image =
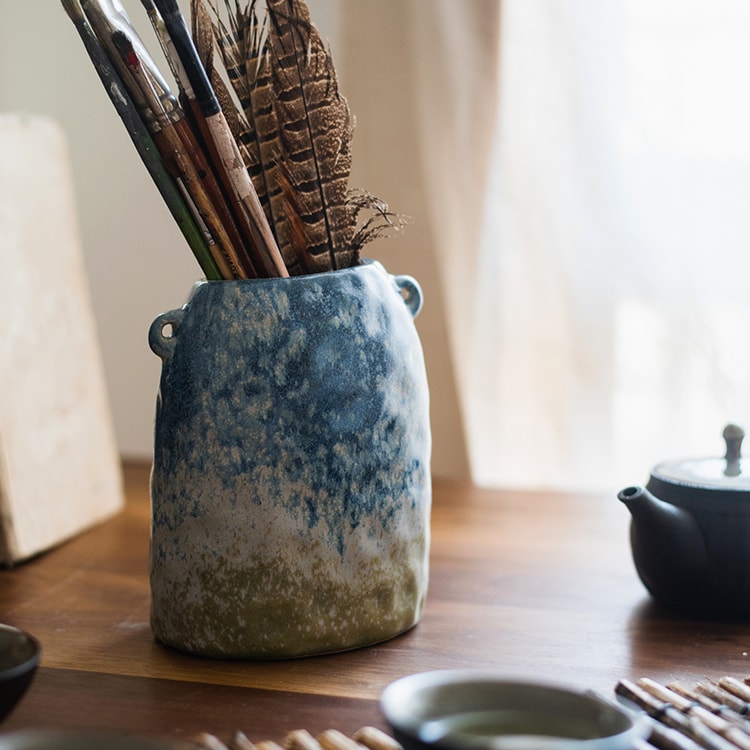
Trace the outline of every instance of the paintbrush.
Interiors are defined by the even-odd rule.
[[[192,154],[194,148],[199,148],[208,156],[205,160],[206,168],[212,170],[225,198],[227,212],[231,214],[231,222],[239,237],[239,245],[246,249],[254,247],[253,230],[246,210],[237,210],[236,202],[232,198],[234,192],[227,171],[221,168],[222,159],[205,127],[205,121],[200,112],[195,95],[184,67],[161,16],[151,0],[141,0],[180,90],[180,102],[187,114],[184,122],[186,142]],[[253,265],[251,254],[246,251],[249,261]]]
[[[196,183],[201,176],[212,174],[207,166],[190,162],[197,161],[201,151],[192,149],[193,143],[187,142],[188,151],[175,158],[162,132],[165,110],[176,122],[179,118],[179,109],[168,85],[121,5],[115,0],[80,0],[84,13],[90,21],[94,32],[119,72],[141,116],[151,133],[168,170],[177,182],[203,234],[208,251],[215,261],[223,278],[243,278],[256,275],[250,262],[241,263],[236,247],[241,247],[242,241],[236,231],[233,235],[221,210],[224,200],[218,187],[212,193],[210,180],[206,179],[205,190],[208,200]],[[125,63],[125,59],[114,43],[115,36],[123,44],[125,39],[139,61],[137,72]]]
[[[152,88],[137,54],[127,35],[118,29],[112,35],[112,42],[135,82],[139,86],[147,105],[154,112],[153,138],[169,170],[183,182],[209,232],[212,239],[209,247],[223,278],[247,278],[248,274],[229,235],[225,224],[219,215],[202,175],[198,171],[170,115],[179,121],[182,116],[173,97],[170,101],[170,110],[165,109],[163,102]]]
[[[208,249],[204,235],[177,183],[167,170],[152,137],[142,120],[128,90],[114,67],[110,58],[89,24],[78,0],[62,0],[63,7],[76,28],[99,77],[153,181],[186,240],[207,279],[212,280],[220,279],[221,275]]]
[[[154,116],[133,79],[132,75],[120,58],[112,42],[112,33],[117,30],[126,34],[137,51],[144,68],[145,75],[149,78],[152,88],[157,91],[160,98],[168,95],[169,87],[159,71],[158,67],[150,56],[139,36],[127,19],[113,11],[110,5],[104,5],[108,0],[80,0],[80,4],[98,40],[109,56],[123,82],[128,88],[137,107],[148,125]]]
[[[217,98],[199,58],[176,0],[154,0],[180,60],[198,105],[198,115],[205,129],[206,138],[212,143],[219,157],[215,168],[224,172],[237,209],[246,213],[248,227],[251,234],[252,249],[257,259],[258,268],[268,276],[285,276],[289,275],[274,237],[236,143]]]
[[[186,72],[163,20],[152,0],[140,0],[147,14],[153,29],[175,80],[183,90],[189,83]]]
[[[189,198],[190,205],[200,217],[199,224],[203,230],[212,256],[216,259],[224,278],[256,278],[257,274],[249,257],[244,251],[244,240],[237,229],[235,221],[227,207],[225,198],[205,158],[203,150],[196,142],[191,129],[181,117],[179,107],[170,89],[122,7],[117,0],[81,0],[85,12],[93,19],[94,31],[111,54],[113,60],[122,72],[125,82],[143,118],[153,134],[164,129],[155,123],[166,111],[185,146],[184,152],[176,160],[168,151],[169,147],[163,135],[155,136],[162,156],[172,168],[172,173]],[[127,41],[139,63],[137,71],[126,64],[122,52],[114,43],[115,35],[121,46]],[[201,180],[208,199],[202,194],[196,195],[197,179]],[[193,165],[188,169],[188,160]],[[191,186],[185,184],[189,179]]]

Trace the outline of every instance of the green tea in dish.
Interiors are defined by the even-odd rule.
[[[452,737],[460,744],[471,744],[472,739],[484,739],[503,736],[539,736],[582,740],[605,736],[606,732],[597,723],[576,718],[557,715],[541,715],[537,712],[514,710],[485,710],[458,713],[426,722],[421,728],[419,734],[422,741],[429,743],[441,741],[445,744],[449,744]]]

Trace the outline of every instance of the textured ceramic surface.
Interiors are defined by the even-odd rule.
[[[387,639],[414,626],[420,617],[427,588],[430,502],[430,438],[427,383],[421,346],[413,321],[421,303],[421,291],[412,278],[391,276],[376,262],[350,269],[289,279],[206,282],[196,285],[186,306],[157,317],[149,333],[150,346],[163,360],[156,414],[155,452],[151,486],[153,518],[151,552],[152,626],[157,639],[177,648],[213,657],[278,658],[344,650]]]

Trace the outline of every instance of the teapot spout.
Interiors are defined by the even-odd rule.
[[[687,510],[660,500],[645,487],[628,487],[618,493],[618,499],[627,507],[631,514],[630,540],[636,570],[645,586],[656,599],[678,605],[692,597],[695,587],[705,576],[708,568],[708,557],[703,535],[693,515]]]
[[[655,519],[672,518],[675,511],[681,512],[676,506],[664,502],[660,500],[650,492],[647,488],[639,486],[630,486],[620,491],[617,496],[620,501],[628,508],[634,520],[642,518],[647,518],[652,517]]]

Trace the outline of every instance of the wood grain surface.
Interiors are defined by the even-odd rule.
[[[644,677],[685,683],[728,675],[743,678],[750,673],[750,624],[679,618],[654,606],[634,573],[628,543],[629,514],[612,493],[611,497],[489,490],[437,482],[434,488],[430,590],[423,621],[410,632],[382,644],[342,654],[277,662],[212,661],[178,653],[155,643],[149,625],[148,545],[149,541],[148,466],[125,466],[127,507],[118,517],[13,570],[0,571],[0,621],[27,629],[43,643],[43,659],[31,689],[0,730],[32,727],[112,730],[185,739],[204,731],[227,739],[239,728],[251,739],[281,740],[293,729],[305,728],[315,733],[331,727],[350,733],[368,723],[385,729],[377,701],[388,683],[409,673],[442,668],[483,668],[508,676],[594,689],[612,697],[617,680]]]

